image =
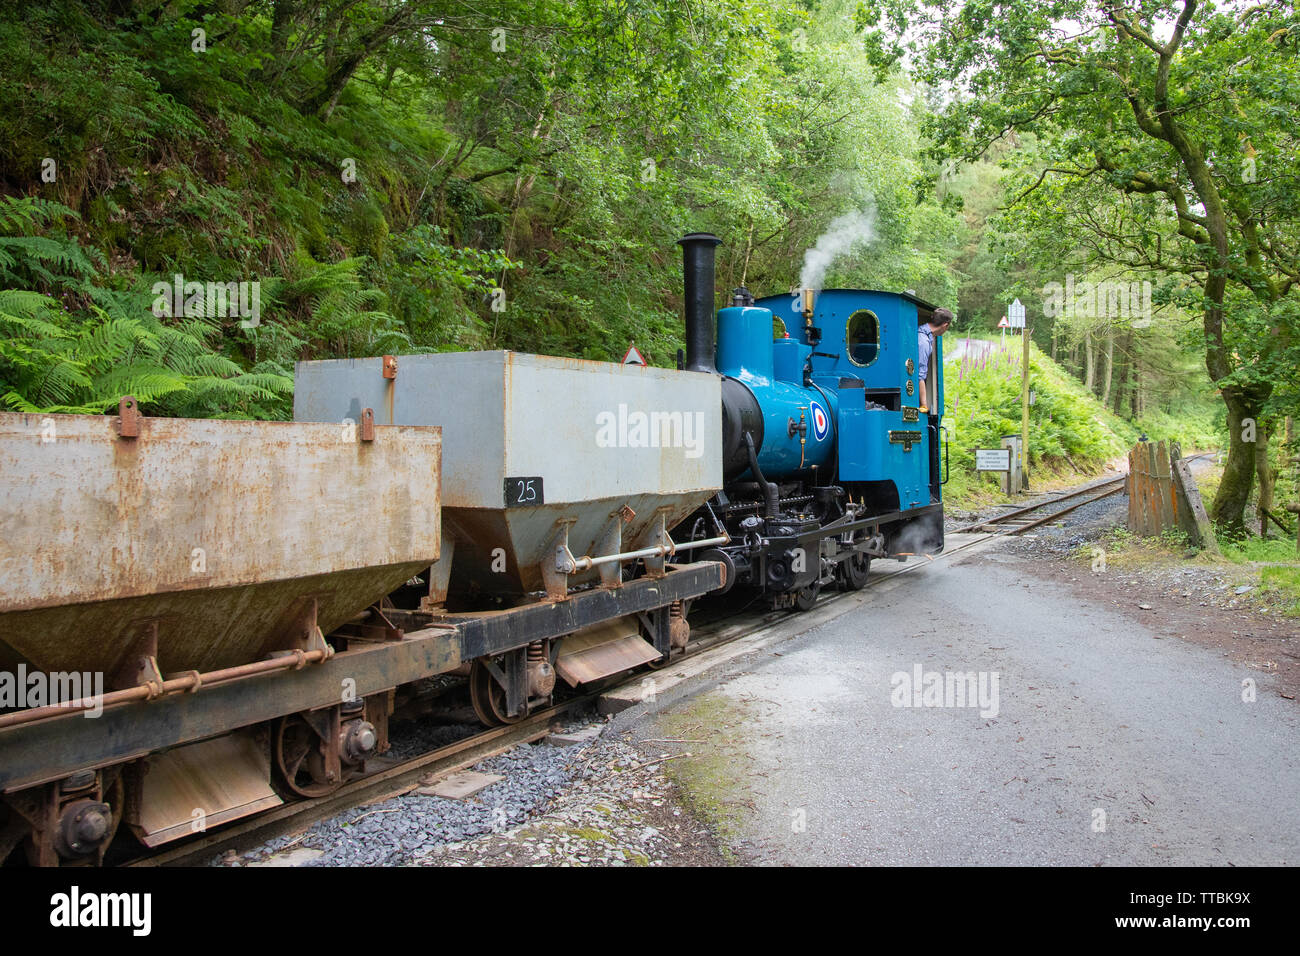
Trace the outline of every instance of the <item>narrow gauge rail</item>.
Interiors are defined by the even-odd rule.
[[[1128,491],[1128,475],[1121,475],[1080,486],[1042,501],[1016,509],[988,519],[952,529],[947,533],[958,534],[985,531],[1001,534],[1017,535],[1049,523],[1062,516],[1097,500]],[[1041,510],[1068,501],[1073,503],[1037,517],[1028,517]],[[1210,456],[1213,452],[1202,452],[1186,457],[1187,462]]]
[[[554,703],[557,679],[576,689],[661,660],[688,646],[690,602],[734,587],[763,596],[771,608],[811,609],[824,585],[865,586],[870,560],[943,551],[941,353],[919,380],[918,330],[938,309],[909,294],[857,289],[801,289],[797,300],[733,289],[729,306],[715,311],[714,235],[694,233],[682,238],[686,344],[675,368],[636,367],[498,350],[303,362],[295,367],[294,422],[151,419],[126,395],[114,416],[0,414],[0,516],[0,675],[39,678],[31,694],[5,694],[0,730],[0,861],[20,853],[38,866],[99,864],[120,826],[153,848],[280,807],[286,799],[328,797],[388,750],[387,722],[403,689],[439,674],[467,674],[471,706],[484,724],[512,724]],[[929,388],[933,411],[917,405],[917,391]]]
[[[442,776],[545,736],[556,718],[579,711],[610,690],[643,681],[645,672],[636,671],[536,712],[519,722],[490,729],[355,779],[327,797],[299,801],[207,835],[124,861],[119,865],[137,867],[200,865],[232,849],[240,853],[274,838],[298,832],[344,811],[410,793],[422,778]],[[950,559],[953,555],[1004,535],[1014,535],[1050,523],[1087,504],[1126,490],[1125,475],[1080,486],[1037,503],[952,530],[949,534],[986,532],[968,540],[951,542],[943,553],[927,561],[906,562],[887,571],[872,573],[864,592],[844,591],[823,594],[816,606],[825,607],[862,594],[894,577]],[[690,660],[779,621],[788,619],[797,626],[802,618],[780,611],[750,611],[746,607],[695,627],[689,647],[667,667]],[[1073,503],[1033,518],[1026,517],[1064,502]]]
[[[1126,489],[1126,476],[1118,476],[1071,490],[1051,498],[1004,513],[985,520],[954,529],[949,533],[967,533],[987,531],[1017,535],[1050,522],[1089,503],[1120,493]],[[1080,498],[1067,506],[1034,518],[1027,517],[1045,508]],[[1089,497],[1082,497],[1093,492],[1099,492]]]

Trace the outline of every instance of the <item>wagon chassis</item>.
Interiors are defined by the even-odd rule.
[[[553,664],[555,640],[594,624],[631,616],[639,618],[656,650],[666,659],[673,644],[674,609],[723,585],[724,565],[703,561],[687,565],[668,565],[662,576],[643,576],[616,586],[574,591],[563,601],[545,600],[482,616],[384,609],[377,624],[350,625],[330,635],[337,649],[318,648],[245,666],[242,673],[220,679],[195,673],[117,692],[129,698],[107,703],[96,718],[75,709],[54,709],[37,719],[0,727],[0,801],[10,809],[8,824],[0,827],[0,860],[27,839],[29,861],[41,866],[67,862],[102,863],[107,844],[131,806],[120,799],[123,782],[140,767],[134,761],[171,748],[217,738],[245,728],[271,728],[273,737],[290,718],[306,725],[297,732],[318,735],[326,780],[340,785],[350,769],[340,722],[343,709],[361,710],[386,750],[389,692],[402,685],[458,669],[464,663],[489,661],[503,692],[505,715],[523,717],[531,703],[527,680],[530,647],[546,646]],[[329,790],[293,787],[308,798]],[[76,844],[80,833],[87,839],[85,851]]]

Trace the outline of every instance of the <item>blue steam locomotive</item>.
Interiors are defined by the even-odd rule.
[[[681,540],[726,536],[731,540],[698,555],[726,565],[726,590],[737,585],[761,591],[775,608],[811,608],[822,587],[835,583],[853,591],[865,585],[871,559],[938,553],[944,547],[942,485],[946,480],[946,445],[942,439],[943,381],[939,340],[926,375],[930,408],[921,408],[917,330],[936,309],[911,294],[861,290],[803,290],[756,300],[744,287],[734,290],[730,305],[716,312],[716,349],[713,312],[715,236],[696,232],[681,239],[686,293],[686,346],[678,368],[722,375],[723,489],[684,523]]]

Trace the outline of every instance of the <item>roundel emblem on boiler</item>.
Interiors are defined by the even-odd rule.
[[[827,413],[821,404],[816,401],[811,401],[811,414],[814,436],[817,441],[822,441],[827,437],[829,430],[829,418]]]

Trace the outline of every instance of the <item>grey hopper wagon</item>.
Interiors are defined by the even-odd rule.
[[[443,437],[443,536],[441,561],[432,570],[427,607],[466,595],[494,596],[507,606],[542,599],[561,602],[573,591],[591,586],[619,587],[621,570],[639,557],[656,574],[672,559],[671,530],[721,488],[721,396],[717,375],[498,351],[299,363],[296,369],[295,420],[333,423],[354,420],[369,406],[380,423],[441,425]],[[575,683],[658,655],[632,634],[618,637],[621,652],[589,634],[581,641],[589,668],[561,653],[560,674]]]

